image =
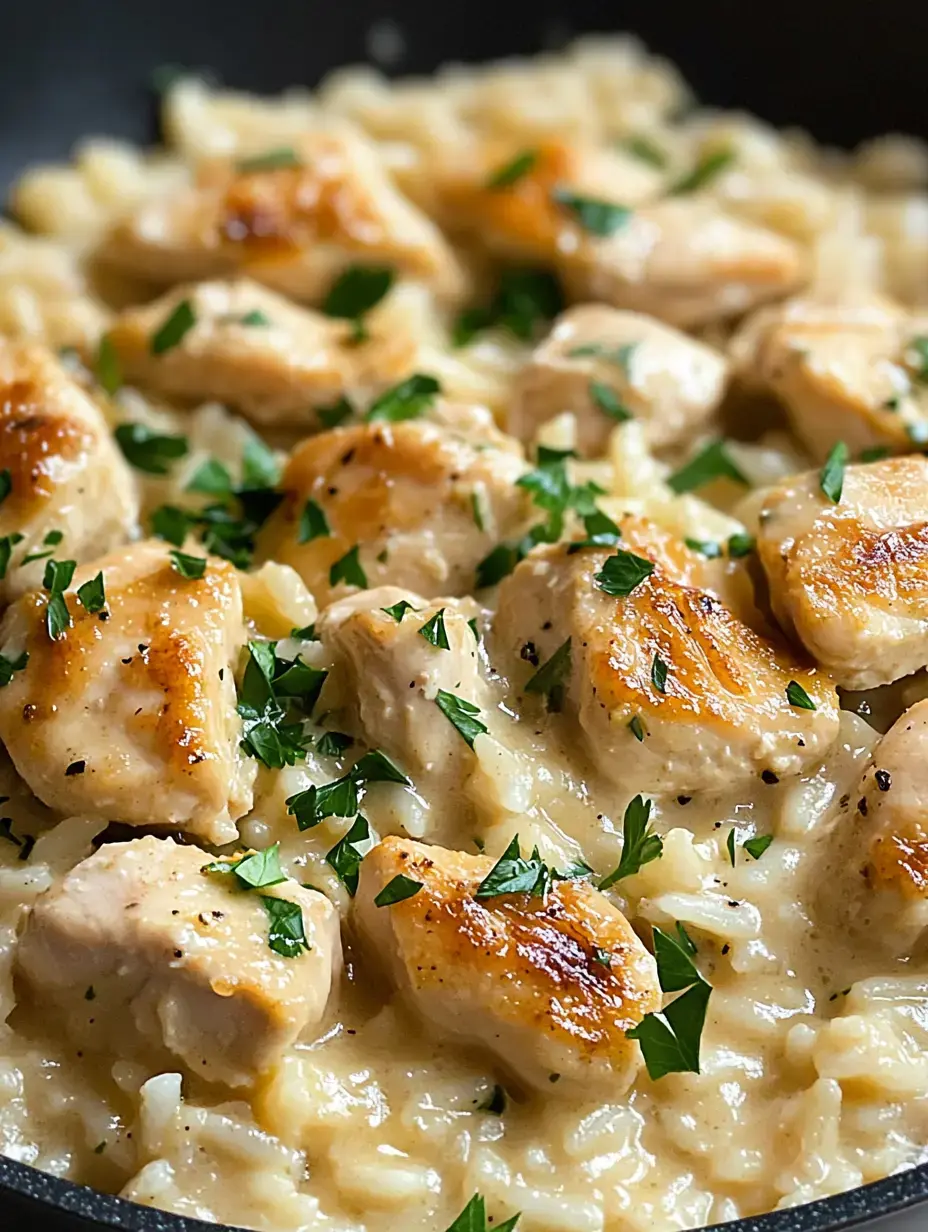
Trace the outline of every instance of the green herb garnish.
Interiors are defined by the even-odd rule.
[[[538,160],[538,153],[534,150],[525,150],[517,155],[509,162],[500,167],[487,178],[486,187],[491,190],[497,190],[510,187],[531,172],[534,168]]]
[[[149,474],[166,475],[170,469],[168,463],[186,455],[188,451],[187,437],[157,433],[142,423],[129,422],[118,425],[114,434],[117,443],[125,458],[134,468]]]
[[[435,699],[436,705],[472,749],[477,736],[488,732],[488,728],[477,717],[480,713],[479,708],[471,702],[443,689],[439,689]]]
[[[29,657],[28,652],[24,651],[13,659],[0,653],[0,687],[4,687],[9,684],[12,680],[14,673],[25,669],[28,663]]]
[[[76,562],[72,560],[64,561],[49,560],[46,564],[43,581],[43,586],[49,593],[46,610],[46,626],[49,637],[56,641],[73,624],[64,595],[71,583],[76,566]]]
[[[263,153],[238,160],[236,164],[236,170],[240,173],[247,174],[289,168],[297,168],[303,166],[302,160],[293,148],[288,146],[281,146],[269,150]]]
[[[386,267],[369,267],[355,264],[343,271],[330,289],[322,305],[322,311],[329,316],[355,322],[355,341],[364,341],[368,335],[363,323],[363,316],[378,304],[388,293],[395,280],[394,270]]]
[[[365,416],[367,422],[385,421],[394,423],[418,418],[432,405],[436,396],[441,393],[441,386],[437,379],[430,375],[414,374],[382,394],[370,406]]]
[[[621,403],[613,390],[606,383],[591,381],[588,387],[590,397],[595,406],[615,421],[621,423],[633,418],[632,413]]]
[[[597,588],[610,596],[623,597],[630,594],[653,573],[655,567],[653,562],[623,550],[618,550],[615,555],[606,559],[601,570],[594,575],[594,582]]]
[[[803,687],[797,681],[790,681],[787,686],[786,691],[786,696],[790,705],[796,708],[813,711],[818,709]]]
[[[663,839],[649,829],[651,802],[638,794],[629,803],[625,810],[623,822],[623,845],[619,864],[615,870],[600,881],[598,888],[604,891],[625,877],[635,874],[645,865],[659,858],[663,851]]]
[[[367,576],[359,560],[359,551],[360,545],[356,544],[330,567],[329,576],[330,585],[334,586],[341,582],[364,589],[368,586]]]
[[[169,553],[173,569],[184,578],[190,580],[199,579],[204,575],[207,563],[206,558],[186,554],[177,549],[172,549]]]
[[[109,334],[104,334],[99,342],[94,364],[94,372],[98,383],[108,395],[112,396],[117,393],[123,382],[122,370],[118,354]]]
[[[699,1051],[711,986],[703,980],[692,959],[688,945],[654,927],[654,947],[660,984],[663,992],[683,992],[661,1012],[647,1014],[637,1026],[626,1031],[627,1037],[639,1041],[649,1076],[653,1081],[673,1072],[700,1072]]]
[[[759,860],[770,846],[774,840],[774,835],[769,834],[765,835],[760,835],[744,841],[742,845],[745,851],[755,860]]]
[[[564,682],[571,668],[571,638],[569,637],[536,672],[525,685],[525,693],[540,693],[546,696],[547,709],[552,712],[560,711],[563,704]]]
[[[366,819],[359,813],[348,831],[326,855],[325,859],[335,871],[350,895],[354,897],[358,886],[360,865],[363,857],[357,849],[359,845],[370,840],[370,828]]]
[[[190,300],[181,300],[152,336],[150,342],[150,353],[156,356],[162,355],[177,346],[196,324],[196,313]]]
[[[300,520],[297,537],[297,543],[306,543],[320,537],[331,537],[331,530],[323,510],[315,500],[309,499],[305,503]]]
[[[391,617],[396,623],[400,623],[407,612],[417,610],[407,600],[401,600],[389,607],[381,608],[380,610]]]
[[[406,900],[416,895],[423,888],[423,883],[398,873],[375,897],[374,904],[378,907],[387,907]]]
[[[420,635],[433,646],[446,650],[451,650],[445,625],[445,609],[439,609],[418,631]]]
[[[682,195],[694,192],[709,184],[730,167],[736,156],[732,149],[719,150],[702,157],[693,169],[673,183],[668,189],[668,195]]]
[[[819,479],[819,486],[824,495],[834,504],[838,504],[842,494],[846,467],[849,456],[849,451],[845,442],[839,440],[832,448],[820,472]]]
[[[662,694],[666,692],[666,685],[668,673],[668,666],[662,659],[658,653],[655,653],[652,660],[651,671],[651,680],[655,689]]]
[[[680,494],[694,490],[718,478],[726,478],[748,487],[750,482],[729,456],[724,441],[719,439],[710,442],[700,450],[696,456],[668,478],[667,484],[675,493]]]
[[[77,590],[77,599],[87,612],[93,614],[102,610],[106,604],[104,577],[102,571],[94,577],[81,585]]]
[[[559,205],[571,212],[584,230],[593,235],[604,238],[609,237],[627,224],[633,212],[629,207],[578,194],[566,189],[555,189],[552,193],[552,199]]]

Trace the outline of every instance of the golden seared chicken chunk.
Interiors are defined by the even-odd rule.
[[[258,541],[260,555],[295,567],[321,606],[343,592],[343,585],[374,586],[390,584],[409,588],[426,597],[467,593],[473,589],[477,565],[501,540],[523,531],[529,506],[526,492],[514,485],[526,468],[519,446],[495,429],[488,411],[447,405],[436,412],[436,421],[370,422],[331,431],[303,442],[294,450],[281,482],[285,499],[266,524]]]
[[[247,1085],[271,1068],[300,1033],[320,1022],[341,963],[338,913],[323,895],[282,876],[272,883],[267,871],[259,887],[250,891],[236,873],[204,872],[214,859],[196,846],[180,846],[170,840],[147,837],[124,843],[108,844],[80,863],[37,900],[25,918],[15,956],[17,977],[47,1017],[59,1022],[68,1041],[112,1055],[150,1054],[153,1047],[182,1062],[197,1077],[233,1086]],[[273,943],[286,917],[293,942]]]
[[[854,456],[867,449],[884,448],[892,452],[905,452],[928,439],[928,317],[911,315],[888,301],[866,295],[838,305],[799,300],[758,314],[733,344],[743,375],[751,383],[769,389],[785,404],[794,431],[816,460],[823,460],[836,442],[844,441]]]
[[[566,544],[535,549],[502,584],[494,631],[497,645],[517,667],[516,683],[523,683],[524,661],[544,665],[560,652],[555,682],[564,689],[564,710],[577,719],[586,751],[606,778],[621,786],[649,792],[691,792],[737,785],[754,776],[795,774],[819,760],[838,734],[837,696],[830,679],[799,661],[767,631],[737,577],[725,579],[722,562],[710,562],[646,521],[628,517],[621,522],[623,538],[615,550],[585,548],[572,554]]]
[[[510,163],[495,145],[480,165],[472,157],[466,170],[450,170],[439,176],[437,191],[440,215],[447,226],[499,256],[551,264],[561,276],[572,300],[595,301],[650,314],[683,329],[738,315],[761,303],[785,296],[803,280],[805,267],[796,244],[773,232],[725,213],[711,197],[658,198],[659,178],[617,152],[589,151],[552,141],[523,156],[530,160],[520,165],[518,153],[509,150]]]
[[[316,302],[325,296],[336,277],[352,264],[386,265],[415,280],[427,283],[441,297],[457,298],[466,288],[466,280],[454,253],[435,225],[395,188],[370,143],[352,132],[307,132],[296,148],[272,150],[265,155],[236,162],[221,160],[203,164],[196,183],[143,204],[135,214],[117,224],[101,244],[100,258],[129,274],[165,285],[243,273],[299,301]]]
[[[494,860],[388,836],[362,862],[353,915],[367,948],[379,957],[402,997],[428,1026],[465,1043],[482,1045],[522,1081],[549,1094],[608,1091],[619,1096],[632,1083],[641,1062],[638,1046],[624,1034],[661,1005],[655,963],[622,914],[585,880],[556,881],[544,896],[520,893],[483,896],[480,888],[494,865]],[[375,900],[398,875],[420,883],[421,889],[403,901],[380,907]]]
[[[0,625],[0,652],[8,662],[24,664],[0,692],[0,736],[21,776],[44,803],[59,812],[141,825],[173,826],[220,845],[238,837],[234,821],[251,807],[254,766],[239,750],[240,731],[233,674],[245,637],[240,586],[235,568],[220,559],[207,558],[201,577],[182,576],[164,544],[150,540],[114,553],[77,570],[68,589],[33,590],[8,609]]]
[[[918,455],[847,467],[839,500],[836,504],[822,491],[819,471],[800,475],[767,492],[760,515],[758,550],[769,580],[772,607],[783,627],[798,638],[814,658],[846,689],[865,689],[892,682],[928,664],[928,460]]]
[[[192,402],[215,400],[236,408],[257,425],[311,428],[317,424],[316,407],[330,405],[347,395],[366,401],[412,371],[418,349],[409,334],[373,331],[362,347],[354,342],[351,324],[301,307],[245,278],[230,282],[217,281],[177,287],[149,305],[125,309],[108,332],[128,379],[172,397]],[[153,351],[152,342],[159,330],[183,304],[190,305],[194,322],[178,344],[159,354]]]
[[[524,442],[533,440],[542,424],[565,410],[573,413],[576,420],[576,448],[583,457],[602,455],[615,424],[629,417],[641,420],[648,442],[657,449],[686,439],[699,428],[721,401],[726,385],[729,364],[720,353],[653,318],[600,305],[580,305],[564,312],[518,376],[507,414],[506,429]]]
[[[420,790],[429,792],[446,806],[473,765],[473,755],[451,723],[444,720],[435,702],[442,689],[484,710],[492,704],[480,668],[478,640],[470,624],[479,610],[474,600],[430,600],[396,587],[380,587],[333,602],[319,618],[315,630],[333,656],[347,702],[348,726],[398,760]],[[454,834],[459,818],[437,816],[430,826],[430,834],[442,829]]]
[[[138,500],[129,468],[114,443],[101,410],[45,347],[0,339],[0,474],[7,475],[3,487],[8,489],[0,505],[0,599],[13,597],[41,583],[45,561],[21,562],[28,556],[55,553],[83,562],[129,539],[137,520]]]

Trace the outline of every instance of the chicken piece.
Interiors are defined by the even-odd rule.
[[[360,565],[368,586],[395,584],[429,597],[469,593],[473,589],[476,566],[502,539],[522,533],[531,507],[527,493],[514,483],[527,470],[519,446],[495,429],[486,410],[445,405],[437,411],[438,421],[370,422],[325,433],[303,442],[293,451],[281,483],[285,498],[258,536],[258,556],[295,567],[321,606],[344,592],[329,570],[357,546]],[[328,532],[300,543],[301,520],[308,502],[314,502],[324,515]]]
[[[363,861],[352,915],[367,947],[380,957],[397,989],[422,1019],[458,1041],[485,1046],[522,1081],[550,1095],[589,1092],[619,1097],[630,1086],[641,1064],[639,1048],[625,1033],[661,1005],[655,963],[622,914],[586,880],[557,881],[544,897],[520,893],[478,899],[476,890],[494,865],[494,860],[388,836]],[[377,907],[375,897],[399,874],[421,883],[422,888],[411,897],[387,907]]]
[[[602,455],[622,410],[642,422],[648,444],[659,449],[685,439],[698,430],[720,402],[725,389],[729,365],[721,354],[650,317],[597,305],[581,305],[564,312],[516,380],[505,429],[523,441],[532,441],[543,423],[566,410],[574,413],[577,430],[576,449],[585,458]],[[621,409],[617,415],[608,413],[597,399],[597,387],[606,387]]]
[[[847,467],[839,503],[835,504],[821,491],[819,471],[798,475],[766,494],[759,518],[758,551],[768,578],[772,608],[784,629],[797,637],[816,660],[846,689],[866,689],[897,680],[928,664],[928,460],[918,455]]]
[[[477,639],[468,623],[479,613],[475,601],[447,599],[428,601],[418,595],[395,587],[380,587],[336,601],[328,607],[316,623],[316,631],[339,667],[342,692],[347,700],[347,726],[397,759],[423,795],[443,802],[430,824],[430,836],[452,837],[459,831],[461,811],[470,808],[465,800],[449,807],[473,766],[473,754],[451,723],[442,717],[435,703],[439,690],[450,691],[486,711],[493,704],[480,668]],[[440,612],[449,649],[431,643],[420,631]],[[399,620],[385,610],[405,601],[414,610],[404,610]]]
[[[165,544],[149,540],[114,553],[78,570],[64,597],[73,624],[54,641],[45,627],[50,595],[45,590],[30,592],[8,609],[0,625],[0,654],[15,662],[25,651],[29,660],[0,691],[0,736],[21,776],[44,803],[59,812],[141,825],[173,826],[220,845],[238,838],[235,820],[251,808],[254,765],[239,749],[240,731],[233,674],[245,637],[240,586],[236,570],[225,561],[209,557],[202,578],[184,578],[173,567]],[[76,590],[100,571],[104,578],[106,606],[93,614],[78,602]]]
[[[801,282],[805,273],[799,248],[790,239],[725,213],[711,197],[657,198],[660,177],[618,152],[571,147],[556,141],[539,146],[534,163],[512,183],[494,186],[491,175],[506,165],[506,157],[493,145],[491,158],[469,157],[463,171],[459,165],[437,176],[438,213],[448,227],[500,256],[554,266],[574,301],[597,301],[648,314],[685,329],[741,314],[755,305],[787,294]],[[619,210],[603,218],[601,206]]]
[[[427,283],[442,298],[456,299],[465,291],[467,281],[457,258],[435,225],[395,188],[370,142],[350,131],[308,131],[296,148],[269,152],[265,160],[249,159],[237,163],[221,160],[203,163],[196,183],[148,202],[111,230],[99,249],[101,259],[133,275],[164,285],[226,276],[241,272],[298,301],[317,302],[325,296],[335,278],[351,264],[388,265],[413,279]]]
[[[888,301],[869,295],[836,305],[801,300],[757,314],[732,345],[746,382],[770,390],[784,403],[794,431],[816,460],[823,460],[837,441],[844,441],[854,456],[868,449],[883,448],[895,453],[909,451],[915,442],[928,442],[928,388],[921,375],[928,370],[928,316],[912,316]]]
[[[114,443],[100,409],[44,346],[12,343],[0,337],[0,471],[9,472],[11,489],[0,504],[0,540],[8,540],[11,555],[0,554],[0,601],[8,600],[40,584],[45,566],[43,560],[22,565],[25,556],[50,552],[43,542],[48,535],[62,534],[55,551],[68,558],[84,562],[129,539],[138,519],[138,499],[130,470]]]
[[[653,573],[623,597],[608,596],[594,581],[612,551],[586,548],[572,554],[564,544],[534,550],[502,584],[494,634],[497,645],[515,665],[522,657],[545,664],[570,637],[570,662],[563,682],[565,712],[578,720],[587,752],[605,778],[628,790],[691,793],[739,786],[754,776],[795,774],[817,761],[838,735],[838,699],[829,678],[800,662],[765,629],[758,613],[734,585],[745,576],[725,579],[719,571],[741,567],[708,561],[642,518],[623,519],[620,550],[654,563]],[[786,690],[792,681],[803,687],[814,705],[813,711],[791,705]],[[520,662],[516,681],[527,680]],[[718,592],[732,592],[724,602]]]
[[[151,836],[104,846],[39,897],[25,918],[15,955],[17,976],[51,1022],[61,1023],[70,1046],[79,1044],[103,1052],[107,1057],[143,1054],[151,1063],[151,1048],[165,1050],[200,1078],[233,1086],[247,1085],[270,1069],[299,1035],[320,1022],[342,959],[337,911],[324,896],[290,879],[246,893],[233,876],[203,872],[213,858],[198,848]],[[269,947],[270,915],[261,898],[298,905],[308,948],[289,958]]]

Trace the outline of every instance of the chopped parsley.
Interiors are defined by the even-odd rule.
[[[610,386],[602,382],[591,381],[588,387],[590,398],[596,407],[618,423],[625,422],[633,417],[631,411],[621,403],[617,396]]]
[[[486,187],[491,190],[498,190],[510,187],[529,174],[536,166],[538,159],[538,153],[534,150],[525,150],[518,154],[510,161],[497,169],[487,178]]]
[[[554,202],[572,213],[583,229],[589,233],[598,237],[606,238],[611,236],[627,224],[633,212],[630,207],[575,193],[568,189],[561,188],[553,190],[551,195]]]
[[[203,577],[207,563],[206,558],[187,554],[172,548],[169,552],[173,569],[185,579],[194,580]]]
[[[518,548],[504,543],[496,546],[478,563],[475,580],[475,589],[479,590],[495,585],[511,573],[520,558]]]
[[[325,756],[340,756],[355,742],[350,735],[334,731],[327,731],[317,741],[316,748],[319,754]]]
[[[358,886],[360,865],[363,857],[358,850],[359,845],[370,840],[370,827],[366,819],[359,813],[348,831],[325,856],[326,861],[334,870],[351,896],[355,896]]]
[[[525,692],[545,694],[548,712],[556,712],[561,710],[563,704],[564,682],[571,668],[571,638],[569,637],[536,672],[525,685]]]
[[[0,538],[0,579],[5,578],[11,559],[13,547],[24,540],[24,536],[18,532],[14,532],[6,536]]]
[[[387,295],[395,280],[394,270],[386,267],[352,265],[342,272],[330,289],[322,305],[322,312],[331,317],[348,320],[354,322],[354,341],[359,342],[366,340],[368,336],[363,320],[364,315],[378,304]]]
[[[824,495],[834,504],[838,504],[842,495],[845,473],[849,455],[848,447],[844,441],[838,441],[832,448],[820,472],[819,479],[819,486]]]
[[[44,536],[42,543],[43,548],[48,549],[28,553],[20,560],[21,567],[33,562],[48,559],[54,555],[54,549],[63,539],[63,532],[54,528]]]
[[[46,564],[43,581],[43,586],[49,593],[46,610],[46,626],[49,637],[53,640],[60,638],[73,622],[64,595],[71,583],[76,566],[76,562],[72,560],[64,561],[49,560]]]
[[[705,445],[696,456],[668,478],[667,484],[675,493],[680,494],[692,491],[716,479],[726,478],[745,486],[749,486],[749,480],[732,460],[727,452],[726,443],[719,438]]]
[[[385,421],[394,423],[418,418],[432,405],[436,396],[441,393],[441,385],[434,376],[416,373],[412,375],[379,396],[370,406],[365,416],[367,422]]]
[[[513,1232],[521,1216],[519,1213],[500,1223],[491,1222],[487,1219],[485,1200],[480,1194],[475,1193],[461,1212],[444,1232]]]
[[[696,191],[708,185],[731,166],[736,156],[732,149],[716,150],[702,157],[693,169],[674,182],[667,190],[669,195],[685,195]]]
[[[715,541],[705,541],[687,537],[684,541],[687,547],[708,559],[714,559],[720,557],[722,553],[721,545]]]
[[[760,835],[744,841],[741,845],[744,849],[755,861],[760,859],[770,846],[774,840],[774,835],[770,834]]]
[[[651,668],[651,680],[655,689],[662,694],[666,693],[666,686],[668,674],[668,666],[658,653],[654,653]]]
[[[10,468],[2,468],[0,471],[0,504],[2,504],[10,494],[13,486],[12,479],[12,474]]]
[[[416,895],[423,888],[423,883],[398,873],[375,897],[374,901],[375,907],[387,907],[406,900]]]
[[[118,425],[114,434],[117,443],[126,460],[136,469],[152,475],[165,475],[169,473],[169,463],[188,454],[188,442],[185,436],[158,433],[140,422],[128,422]]]
[[[605,890],[624,878],[639,872],[643,866],[659,858],[663,852],[663,839],[649,829],[652,802],[637,794],[629,803],[625,810],[623,822],[623,845],[619,865],[599,882],[599,890]]]
[[[234,322],[246,327],[267,327],[271,325],[271,320],[261,309],[251,309]]]
[[[97,382],[106,393],[111,396],[115,395],[123,383],[123,374],[118,354],[109,334],[105,334],[100,338],[94,363],[94,372]]]
[[[477,736],[488,732],[486,725],[477,717],[480,713],[479,707],[463,698],[443,689],[439,689],[435,699],[436,705],[469,746],[473,748]]]
[[[333,429],[339,426],[353,415],[355,408],[347,397],[343,396],[334,403],[326,407],[316,407],[316,415],[321,425],[327,429]]]
[[[159,356],[179,345],[188,332],[196,325],[196,314],[190,299],[180,301],[152,336],[150,342],[150,351],[152,355]]]
[[[352,548],[332,564],[329,571],[329,582],[333,587],[341,582],[364,589],[368,587],[368,579],[359,559],[359,553],[360,545],[355,544]]]
[[[540,325],[553,319],[563,310],[565,300],[563,291],[555,275],[549,271],[526,268],[505,270],[500,276],[496,292],[489,306],[467,309],[459,317],[453,331],[452,341],[456,347],[467,345],[482,330],[498,327],[525,341],[533,339]]]
[[[300,519],[297,537],[297,542],[301,544],[313,541],[317,538],[331,536],[331,530],[323,510],[315,500],[308,499],[304,506]]]
[[[407,600],[401,600],[389,607],[381,608],[380,610],[391,617],[397,623],[401,623],[404,617],[407,612],[417,610]]]
[[[594,582],[597,588],[610,596],[623,597],[630,594],[653,573],[655,567],[653,562],[621,549],[603,563],[602,569],[594,575]]]
[[[307,951],[311,948],[306,938],[303,915],[300,905],[291,901],[270,896],[261,895],[260,900],[269,918],[269,928],[268,943],[270,949],[283,957],[290,958],[298,957],[302,950]]]
[[[4,687],[10,683],[15,672],[24,670],[27,665],[29,657],[28,652],[24,651],[17,656],[14,659],[0,653],[0,687]]]
[[[432,645],[443,650],[450,650],[450,645],[445,624],[445,608],[436,612],[418,631],[423,638]]]
[[[631,155],[657,169],[667,168],[668,158],[664,150],[655,142],[644,134],[638,134],[630,136],[621,142],[621,147]]]
[[[928,383],[928,336],[915,336],[909,341],[908,348],[914,355],[915,379]]]
[[[873,446],[863,449],[860,453],[858,459],[861,463],[870,463],[882,460],[886,458],[890,455],[890,451],[888,447],[884,446]]]
[[[212,458],[202,462],[186,485],[186,490],[203,494],[222,496],[227,496],[231,494],[233,486],[232,479],[228,469],[223,463],[216,459]]]
[[[637,741],[644,742],[645,734],[641,718],[636,714],[628,723],[629,728]]]
[[[787,686],[786,691],[786,696],[790,705],[796,708],[814,711],[817,707],[803,687],[797,681],[790,681]]]
[[[647,1014],[637,1026],[626,1031],[627,1037],[639,1041],[649,1076],[653,1081],[674,1072],[700,1073],[700,1045],[711,988],[702,977],[692,960],[691,945],[685,931],[676,938],[662,932],[656,925],[653,929],[654,949],[661,989],[666,993],[678,992],[682,993],[661,1012]]]
[[[284,882],[286,878],[279,861],[279,842],[270,847],[252,853],[234,861],[218,861],[207,864],[202,871],[223,875],[233,876],[244,889],[256,889],[269,887]]]
[[[248,645],[249,657],[238,693],[237,711],[242,719],[242,748],[268,767],[279,769],[303,759],[309,741],[303,733],[303,719],[311,715],[327,676],[326,672],[305,664],[299,656],[291,660],[277,656],[276,642],[250,641]]]
[[[484,516],[479,492],[475,490],[471,494],[471,506],[474,523],[481,532],[485,532],[486,528]]]
[[[371,750],[363,755],[347,773],[338,779],[320,786],[313,785],[285,799],[288,813],[294,816],[301,831],[316,826],[328,816],[353,817],[360,809],[359,788],[374,782],[392,782],[411,787],[409,778],[381,750]]]
[[[477,888],[473,897],[484,899],[512,893],[544,894],[551,885],[551,872],[542,860],[536,847],[530,859],[526,860],[521,855],[519,840],[517,834],[512,839],[503,854]]]
[[[751,554],[756,549],[756,540],[752,535],[745,533],[734,533],[727,541],[726,548],[731,559],[739,559]]]
[[[77,590],[77,599],[87,612],[93,614],[103,610],[106,604],[104,577],[101,570],[96,576],[81,585]]]
[[[611,348],[601,343],[593,343],[585,344],[572,348],[567,354],[569,358],[596,358],[615,365],[623,372],[626,377],[630,377],[631,357],[640,343],[635,342]]]
[[[263,153],[238,160],[236,164],[236,169],[239,173],[246,174],[289,168],[298,168],[303,166],[302,160],[292,146],[282,146],[273,148]]]
[[[736,830],[734,827],[730,829],[726,842],[726,847],[731,865],[734,868],[736,864],[736,852],[735,848],[736,836]]]

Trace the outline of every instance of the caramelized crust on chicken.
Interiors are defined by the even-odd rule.
[[[108,332],[127,378],[164,394],[192,402],[216,400],[237,408],[257,425],[308,428],[318,425],[316,409],[346,396],[365,402],[412,371],[417,353],[416,340],[403,332],[374,330],[362,347],[354,343],[350,324],[301,307],[245,278],[230,282],[216,281],[178,287],[148,305],[125,309]],[[161,326],[184,301],[192,306],[196,322],[176,346],[158,356],[152,353],[151,340]]]
[[[476,892],[495,861],[388,836],[364,860],[352,915],[368,949],[380,958],[398,991],[420,1018],[448,1036],[489,1048],[504,1066],[524,1082],[553,1095],[605,1088],[618,1097],[631,1083],[640,1065],[639,1047],[624,1034],[659,1007],[661,999],[654,962],[622,914],[585,880],[557,881],[543,897],[520,893],[478,899]],[[399,874],[421,883],[421,889],[404,901],[378,908],[374,898]]]
[[[576,447],[581,456],[596,457],[604,452],[612,429],[627,415],[642,421],[647,441],[658,448],[676,443],[698,429],[718,405],[726,387],[728,365],[723,355],[648,316],[593,304],[574,307],[564,312],[518,376],[507,416],[506,428],[522,441],[531,441],[544,422],[567,410],[576,416]]]
[[[271,1068],[301,1032],[321,1021],[342,958],[337,911],[323,895],[289,880],[245,894],[231,876],[203,872],[213,858],[197,847],[146,837],[127,843],[109,844],[81,863],[38,899],[26,917],[16,954],[16,972],[27,990],[61,1026],[69,1044],[79,1043],[114,1056],[165,1051],[167,1065],[178,1060],[199,1077],[233,1086],[247,1085]],[[291,957],[277,954],[268,944],[270,919],[259,895],[299,905],[308,948]]]
[[[138,517],[138,500],[129,468],[114,443],[100,409],[45,347],[0,339],[0,469],[10,472],[10,493],[0,504],[0,538],[19,535],[0,581],[0,600],[13,597],[40,583],[45,566],[42,560],[22,565],[23,557],[48,550],[42,542],[48,533],[61,532],[57,555],[83,562],[129,539]]]
[[[441,422],[370,422],[329,432],[306,441],[294,450],[282,479],[283,501],[258,538],[260,556],[294,566],[322,606],[344,591],[331,576],[331,567],[355,547],[368,585],[394,584],[426,596],[463,594],[473,590],[477,564],[502,539],[522,532],[529,506],[527,494],[514,483],[527,468],[515,443],[495,430],[488,412],[447,406],[436,413]],[[315,502],[325,517],[329,532],[300,543],[300,520],[309,501]]]
[[[281,159],[251,160],[236,164],[221,160],[203,165],[197,183],[142,205],[134,215],[118,224],[104,240],[99,256],[124,271],[161,285],[243,273],[301,302],[321,301],[338,275],[353,263],[386,264],[431,286],[439,296],[456,298],[466,289],[466,279],[456,258],[437,227],[396,189],[369,143],[353,132],[306,132],[297,149]]]
[[[846,468],[840,501],[834,505],[821,490],[818,471],[801,475],[768,492],[761,511],[758,550],[769,580],[772,606],[784,628],[795,634],[811,654],[846,688],[863,689],[892,682],[928,664],[928,459],[912,456]]]
[[[209,557],[202,578],[185,578],[173,568],[165,545],[151,540],[109,555],[77,571],[65,597],[72,624],[54,641],[45,626],[50,595],[43,590],[28,593],[8,610],[0,626],[0,653],[15,661],[25,651],[29,661],[0,692],[0,735],[19,773],[43,802],[59,812],[141,825],[172,826],[221,845],[238,837],[234,821],[251,807],[254,764],[242,755],[233,674],[245,634],[237,570],[224,561]],[[99,572],[103,575],[107,605],[92,615],[77,601],[76,589]]]
[[[928,388],[912,376],[923,368],[925,360],[912,350],[913,339],[928,338],[928,317],[911,315],[890,302],[869,295],[836,305],[799,300],[761,313],[748,324],[733,346],[744,378],[771,391],[785,404],[794,431],[816,460],[823,460],[836,441],[845,441],[853,455],[878,446],[895,453],[911,450],[914,442],[928,440]]]
[[[794,774],[818,760],[838,734],[837,698],[831,680],[797,660],[766,628],[735,577],[726,581],[710,563],[643,519],[625,518],[618,550],[655,563],[654,572],[624,597],[605,594],[594,581],[612,552],[588,547],[572,554],[565,544],[535,549],[502,584],[494,632],[497,644],[515,665],[527,643],[542,664],[570,637],[571,666],[565,681],[566,711],[578,720],[586,750],[604,776],[620,786],[651,792],[687,792],[732,786],[763,773]],[[792,681],[803,687],[815,709],[791,706],[786,690]],[[722,589],[732,592],[730,601],[719,598]]]

